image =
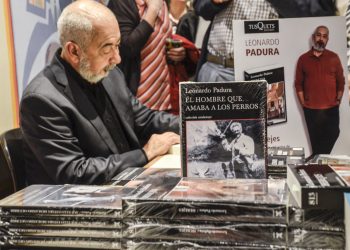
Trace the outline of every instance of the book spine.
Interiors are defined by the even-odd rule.
[[[123,236],[130,239],[154,239],[154,238],[166,240],[189,240],[199,242],[218,242],[237,243],[246,244],[244,243],[265,244],[270,243],[278,245],[285,245],[287,238],[287,229],[285,225],[273,224],[272,225],[266,224],[250,224],[231,226],[215,227],[213,226],[193,225],[155,224],[139,224],[131,225],[124,231]]]
[[[121,220],[110,219],[106,220],[93,220],[95,221],[84,220],[68,219],[62,220],[46,218],[45,217],[41,218],[32,218],[34,219],[21,217],[22,218],[10,217],[1,217],[1,221],[6,225],[20,226],[25,225],[45,226],[60,227],[77,227],[100,228],[105,228],[118,229],[122,228],[122,224]]]
[[[345,190],[337,188],[331,188],[331,189],[320,187],[322,188],[306,188],[306,187],[301,189],[301,207],[305,209],[314,208],[324,209],[328,209],[343,210],[344,206],[343,207],[344,203],[343,192]]]
[[[244,222],[252,221],[250,222],[280,223],[286,223],[287,219],[286,214],[287,209],[286,205],[264,204],[233,204],[219,203],[181,202],[143,201],[125,201],[123,216],[131,218],[144,218],[167,219],[171,218],[173,220],[208,221],[219,222],[223,221]]]
[[[29,247],[41,247],[45,249],[52,247],[72,249],[72,246],[77,249],[110,249],[108,250],[115,249],[121,249],[121,244],[120,240],[91,239],[78,238],[74,238],[70,237],[69,238],[63,237],[43,237],[21,236],[9,236],[5,242],[4,247],[26,247],[26,249]]]
[[[18,235],[25,236],[23,235],[32,236],[58,237],[69,237],[73,235],[76,237],[91,238],[107,238],[107,239],[111,238],[115,239],[117,238],[121,238],[122,234],[122,230],[111,230],[103,229],[99,230],[95,229],[70,228],[53,228],[45,227],[41,228],[35,227],[8,227],[8,231],[10,235]]]
[[[105,209],[83,208],[75,208],[75,209],[51,207],[50,208],[36,207],[0,207],[0,215],[31,215],[40,217],[43,216],[64,216],[71,217],[69,216],[82,217],[86,216],[97,217],[121,218],[121,209]]]

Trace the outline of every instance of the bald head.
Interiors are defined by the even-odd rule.
[[[114,15],[107,7],[102,4],[92,0],[79,0],[81,1],[76,1],[67,6],[63,11],[60,16],[57,23],[60,43],[63,48],[67,42],[72,41],[76,43],[83,49],[87,47],[91,42],[95,35],[96,36],[100,27],[107,24],[111,22],[116,22],[116,19]]]

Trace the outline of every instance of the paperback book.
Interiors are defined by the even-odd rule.
[[[79,217],[94,217],[121,218],[122,199],[121,198],[125,191],[122,187],[112,186],[99,186],[77,185],[31,185],[11,195],[0,201],[0,216],[39,216],[56,216]]]
[[[265,169],[267,152],[266,125],[266,101],[267,81],[252,81],[248,82],[201,82],[197,83],[191,82],[182,82],[180,86],[181,104],[180,108],[181,130],[182,171],[184,177],[215,178],[247,178],[267,178]]]
[[[2,215],[0,218],[4,226],[10,226],[21,227],[27,226],[36,227],[47,227],[72,228],[94,228],[117,229],[122,229],[122,223],[120,219],[110,218],[100,218],[102,217],[95,218],[75,217],[55,216],[57,217],[51,216],[46,216],[48,217],[42,216],[38,217],[28,216],[11,216]]]
[[[337,209],[342,210],[344,205],[344,192],[350,191],[350,166],[309,164],[311,165],[288,165],[287,170],[287,183],[291,193],[300,208],[314,208]]]
[[[344,226],[344,213],[342,210],[326,209],[303,209],[298,206],[293,196],[294,195],[288,195],[288,207],[289,205],[288,214],[288,227],[295,228],[300,228],[311,231],[313,230],[318,231],[332,231],[343,232],[345,231]]]
[[[106,249],[110,250],[115,249],[122,249],[121,239],[104,239],[90,238],[68,237],[54,237],[32,236],[15,236],[7,236],[4,243],[4,247],[7,249],[35,249],[39,248],[44,249],[58,248],[69,249]]]
[[[270,244],[264,246],[260,244],[256,245],[243,246],[235,244],[226,244],[222,242],[218,244],[214,242],[208,242],[202,243],[187,241],[178,241],[180,240],[172,241],[158,241],[136,240],[129,240],[124,243],[124,248],[130,250],[210,250],[233,250],[231,249],[240,250],[265,250],[278,249],[283,250],[286,248],[282,247],[273,246]]]
[[[309,230],[304,228],[300,228],[288,227],[288,238],[287,236],[288,241],[287,243],[288,249],[293,248],[321,249],[344,249],[345,245],[345,237],[344,232],[331,231],[315,230]]]
[[[345,221],[344,219],[345,224],[346,240],[346,250],[350,250],[350,215],[350,192],[348,192],[344,194],[344,213]]]
[[[74,237],[89,238],[99,238],[103,239],[104,238],[109,239],[114,238],[112,239],[122,238],[122,229],[102,229],[80,228],[68,228],[46,227],[18,227],[10,226],[6,229],[9,235],[32,236],[55,237],[70,237],[74,235]]]
[[[287,228],[285,224],[246,223],[224,224],[220,225],[204,224],[172,223],[163,223],[139,220],[127,223],[127,227],[123,233],[125,238],[132,239],[141,239],[150,240],[156,238],[162,240],[181,240],[197,242],[211,242],[242,245],[268,245],[266,244],[280,245],[285,246],[287,238]]]
[[[169,175],[176,176],[181,176],[181,171],[179,170],[181,169],[168,167],[169,168],[155,168],[157,167],[143,168],[129,167],[116,176],[112,178],[111,182],[108,184],[112,185],[121,186],[125,186],[129,181],[134,180],[136,179],[141,180],[148,178],[157,178],[157,176],[166,176],[164,175],[171,176]],[[166,157],[164,156],[159,160],[161,161],[163,157]]]
[[[267,99],[267,124],[270,125],[282,123],[287,121],[286,102],[285,86],[284,71],[284,67],[277,65],[270,65],[263,67],[255,68],[244,71],[244,76],[245,80],[265,80],[268,82]]]
[[[134,167],[128,167],[120,173],[112,178],[110,182],[106,183],[106,185],[123,186],[129,181],[134,179],[143,172],[146,168]]]
[[[163,195],[157,199],[152,195],[147,195],[140,193],[131,197],[124,197],[123,202],[123,216],[126,218],[146,218],[190,221],[225,222],[254,222],[277,223],[287,223],[287,190],[285,180],[249,179],[213,179],[183,178],[176,186],[169,188],[166,192],[161,188],[165,195]],[[152,190],[151,194],[156,193]]]
[[[318,154],[317,156],[316,154],[310,162],[313,163],[322,164],[341,165],[350,165],[350,156],[346,155],[338,155],[322,154]]]

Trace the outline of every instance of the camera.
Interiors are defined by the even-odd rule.
[[[168,50],[172,48],[178,48],[182,46],[182,41],[180,40],[176,40],[169,38],[167,38],[166,41],[166,49]]]

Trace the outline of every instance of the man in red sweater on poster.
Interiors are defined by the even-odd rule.
[[[297,64],[295,80],[295,87],[299,101],[303,108],[305,120],[307,125],[312,151],[311,157],[317,154],[330,154],[335,143],[339,135],[339,107],[344,89],[345,80],[341,63],[337,54],[325,48],[329,39],[329,29],[325,26],[318,26],[312,36],[313,45],[311,49],[299,57]]]

